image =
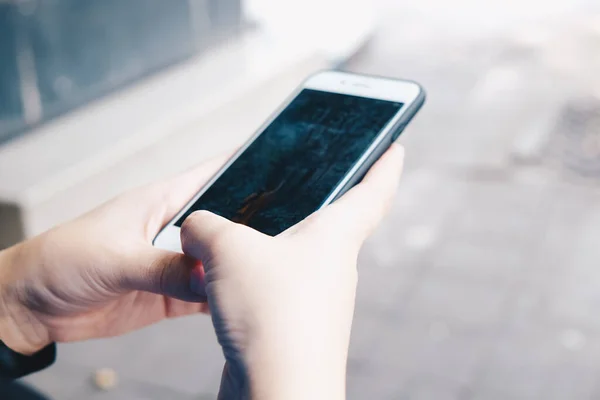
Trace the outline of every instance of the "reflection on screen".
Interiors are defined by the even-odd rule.
[[[207,210],[270,235],[277,235],[300,221],[318,209],[373,142],[379,133],[399,110],[403,104],[379,100],[314,90],[304,89],[290,104],[192,206],[175,224],[179,227],[188,215],[197,210]]]

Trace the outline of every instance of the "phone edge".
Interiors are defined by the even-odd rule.
[[[424,104],[427,96],[423,87],[417,82],[411,80],[401,79],[397,79],[406,82],[412,83],[418,86],[419,90],[418,96],[389,131],[387,135],[373,151],[368,156],[354,173],[352,173],[350,179],[333,189],[331,193],[336,193],[333,198],[329,197],[319,208],[320,209],[332,203],[361,181],[371,167],[385,152],[391,145],[401,134],[405,128],[415,116]],[[301,82],[296,88],[269,116],[259,127],[238,149],[208,181],[203,185],[198,190],[190,200],[181,208],[179,212],[162,227],[152,240],[152,245],[156,246],[157,239],[163,234],[165,230],[176,222],[185,212],[224,172],[254,141],[292,101],[304,88],[308,80],[314,75],[328,70],[319,70],[305,78]],[[396,79],[344,71],[337,71],[341,72],[383,79],[396,80]]]
[[[410,81],[419,87],[419,94],[415,100],[408,108],[403,115],[394,125],[390,130],[387,135],[380,143],[362,163],[346,182],[341,185],[341,189],[336,188],[332,193],[337,192],[333,198],[326,200],[320,208],[322,208],[336,201],[362,180],[369,170],[375,163],[401,135],[404,130],[414,118],[425,103],[427,96],[426,92],[422,86],[416,82]]]

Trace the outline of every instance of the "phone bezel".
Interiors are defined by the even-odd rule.
[[[401,121],[409,121],[421,105],[415,106],[424,100],[424,92],[416,82],[362,75],[337,71],[323,71],[312,75],[305,80],[260,127],[251,137],[196,194],[159,233],[153,242],[156,247],[176,252],[182,252],[180,238],[180,228],[174,224],[194,203],[250,145],[290,103],[302,89],[311,89],[403,103],[405,104],[383,129],[371,145],[338,186],[321,206],[321,208],[333,202],[365,163],[386,138],[388,139]]]

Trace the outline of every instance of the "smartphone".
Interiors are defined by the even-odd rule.
[[[198,210],[208,210],[232,221],[246,225],[273,237],[299,222],[317,210],[330,204],[359,182],[373,164],[398,137],[426,100],[424,90],[415,82],[332,71],[323,71],[309,77],[266,123],[257,132],[157,235],[153,244],[160,248],[181,252],[180,227],[190,214]]]

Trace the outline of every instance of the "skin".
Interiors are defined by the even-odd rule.
[[[403,150],[395,144],[371,170],[362,182],[339,200],[276,237],[270,237],[207,212],[197,212],[188,217],[181,229],[183,255],[153,248],[150,242],[161,229],[223,163],[223,159],[210,162],[173,179],[131,191],[81,217],[0,253],[0,339],[15,351],[30,355],[51,342],[67,342],[119,335],[168,318],[210,311],[216,333],[226,358],[219,399],[345,399],[345,373],[357,280],[356,260],[361,245],[383,217],[394,195],[402,169]]]
[[[133,190],[122,195],[83,216],[6,250],[0,253],[0,338],[11,348],[24,354],[32,354],[52,342],[69,342],[120,335],[164,319],[207,311],[205,299],[192,292],[189,287],[190,274],[196,265],[196,261],[183,255],[157,249],[152,246],[152,240],[159,231],[218,169],[225,159],[220,158],[208,162],[175,178]]]

